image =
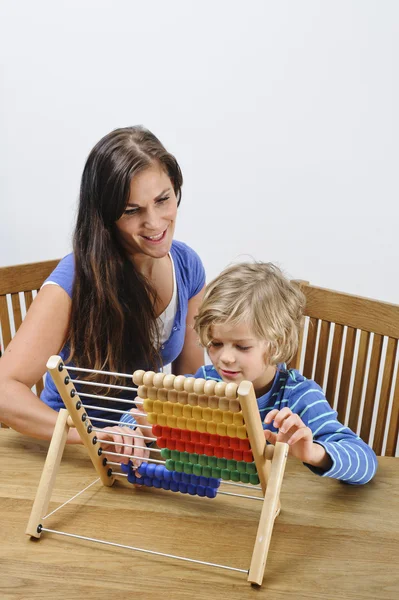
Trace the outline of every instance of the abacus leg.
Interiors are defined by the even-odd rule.
[[[264,573],[274,522],[280,508],[280,503],[279,498],[288,452],[288,444],[277,442],[274,451],[273,459],[271,464],[270,475],[263,504],[254,547],[248,579],[251,584],[261,585],[263,580]]]
[[[41,534],[38,530],[38,526],[41,522],[42,517],[46,514],[50,500],[59,466],[65,446],[69,428],[67,421],[69,412],[65,409],[60,409],[48,451],[47,456],[39,484],[26,531],[26,534],[32,537],[39,538]]]

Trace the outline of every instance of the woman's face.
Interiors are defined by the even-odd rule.
[[[115,223],[121,242],[127,253],[134,260],[139,260],[145,256],[152,258],[161,258],[169,253],[173,238],[177,208],[177,201],[171,180],[160,165],[154,165],[132,177],[130,189],[130,196],[124,212],[120,219]]]

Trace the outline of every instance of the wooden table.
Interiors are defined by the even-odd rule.
[[[1,600],[33,598],[47,600],[76,598],[103,599],[245,599],[249,598],[307,600],[316,599],[397,600],[399,596],[399,458],[381,458],[376,479],[365,486],[354,487],[316,476],[297,461],[289,458],[281,496],[282,511],[275,525],[262,588],[254,589],[247,583],[245,574],[217,569],[47,533],[37,541],[25,536],[25,530],[49,443],[28,438],[6,429],[0,429],[0,448],[2,456],[0,506],[2,540],[0,554],[0,596]],[[46,527],[130,545],[245,569],[249,566],[261,505],[259,501],[222,496],[212,500],[152,489],[136,489],[124,480],[118,480],[111,489],[95,485],[45,521]],[[67,446],[57,479],[50,509],[55,508],[94,481],[96,475],[83,447]]]

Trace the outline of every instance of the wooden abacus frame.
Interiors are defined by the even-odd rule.
[[[226,407],[233,402],[235,412],[241,408],[242,414],[261,486],[263,502],[247,581],[259,587],[262,583],[274,522],[280,511],[280,493],[288,452],[288,444],[278,442],[275,447],[266,444],[253,386],[250,382],[244,381],[238,386],[233,383],[216,382],[212,380],[197,379],[151,372],[137,371],[133,374],[133,381],[142,389],[141,397],[147,394],[142,391],[152,390],[153,398],[161,396],[164,401],[168,400],[168,393],[175,403],[180,393],[224,399]],[[89,419],[67,370],[59,356],[52,356],[47,363],[47,367],[67,408],[60,410],[25,534],[35,538],[40,538],[43,527],[41,522],[47,511],[55,481],[70,427],[76,427],[86,448],[103,485],[111,487],[115,480],[112,470],[107,464],[107,459],[103,457]]]

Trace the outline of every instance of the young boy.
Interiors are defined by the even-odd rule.
[[[337,414],[329,405],[319,385],[286,366],[297,350],[299,333],[305,299],[299,288],[284,277],[281,271],[271,263],[243,263],[229,267],[207,286],[205,296],[196,319],[195,328],[202,344],[207,350],[213,365],[202,366],[194,376],[200,378],[239,383],[244,380],[252,381],[254,387],[266,440],[274,445],[278,441],[287,442],[290,447],[290,454],[302,461],[314,472],[319,475],[338,479],[351,484],[365,484],[374,476],[377,466],[377,459],[372,449],[347,427],[343,426],[337,419]]]

